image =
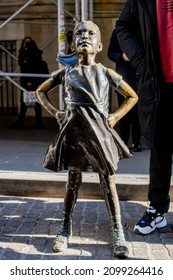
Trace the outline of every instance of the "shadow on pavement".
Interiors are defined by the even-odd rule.
[[[51,248],[53,240],[60,226],[62,217],[63,205],[63,199],[55,198],[35,198],[4,196],[0,196],[0,260],[22,260],[26,259],[57,260],[113,260],[111,244],[112,240],[109,218],[104,200],[78,200],[73,217],[73,235],[68,249],[62,253],[54,253]],[[161,231],[157,231],[147,236],[138,235],[133,232],[134,223],[139,219],[145,210],[146,202],[121,201],[122,219],[126,240],[130,251],[128,259],[158,259],[162,256],[162,259],[171,259],[169,252],[173,250],[173,228],[170,226]],[[171,211],[168,217],[172,217]]]

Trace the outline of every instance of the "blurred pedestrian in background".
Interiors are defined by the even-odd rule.
[[[71,48],[71,44],[73,40],[73,32],[74,31],[70,30],[68,31],[66,36],[67,36],[68,47],[67,54],[72,54],[73,52]]]
[[[132,66],[127,57],[123,52],[119,44],[116,33],[116,30],[114,29],[111,36],[109,45],[108,50],[108,58],[113,61],[115,62],[116,70],[118,73],[122,75],[124,80],[136,91],[136,72],[134,68]],[[141,150],[141,132],[138,111],[138,105],[136,104],[119,122],[119,127],[118,125],[120,135],[121,137],[124,141],[127,146],[128,146],[130,138],[131,136],[132,143],[132,147],[131,145],[130,149],[135,152],[140,152]],[[124,99],[122,95],[117,94],[118,102],[119,107],[123,103]]]
[[[46,62],[42,60],[42,50],[41,50],[37,47],[36,43],[32,38],[27,36],[22,40],[20,50],[19,48],[18,63],[19,64],[21,73],[45,74],[48,74],[48,67]],[[36,90],[36,89],[45,79],[46,78],[36,77],[21,77],[20,79],[20,83],[22,87],[28,91],[32,92]],[[24,122],[26,113],[29,105],[24,102],[24,94],[22,90],[21,92],[20,105],[20,110],[18,118],[16,122],[9,127],[13,128],[17,128],[21,129],[24,128]],[[38,129],[39,129],[43,128],[42,115],[42,109],[39,103],[35,102],[33,106],[35,111],[36,119],[34,125],[31,127]]]

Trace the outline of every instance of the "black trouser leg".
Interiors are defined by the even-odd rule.
[[[122,139],[125,143],[127,146],[129,141],[130,135],[130,120],[129,116],[130,112],[128,112],[128,114],[124,116],[124,117],[120,119],[118,126],[119,130],[119,133]],[[119,94],[117,95],[118,99],[118,103],[119,107],[121,106],[124,101],[124,97]]]
[[[173,111],[172,107],[173,101],[173,83],[168,83],[161,86],[160,98],[160,102],[157,110],[155,130],[154,139],[151,149],[150,162],[150,177],[149,192],[148,197],[150,201],[151,207],[152,205],[158,211],[156,212],[165,213],[168,211],[170,202],[170,196],[169,196],[171,176],[172,163],[173,145],[173,131],[171,125],[168,129],[168,125],[173,118]]]
[[[24,104],[26,103],[21,102],[20,113],[19,111],[19,116],[18,120],[23,123],[24,122],[25,114],[26,116],[27,106]]]
[[[35,104],[34,110],[35,108],[36,121],[36,125],[41,127],[42,125],[42,110],[41,106],[37,101]]]
[[[111,221],[113,235],[113,239],[114,255],[120,258],[126,258],[128,253],[128,249],[125,246],[125,241],[123,229],[121,221],[121,215],[119,199],[116,188],[114,175],[110,176],[106,176],[100,175],[100,183],[103,193],[106,204]]]
[[[170,189],[171,174],[172,170],[172,154],[166,146],[162,147],[152,147],[151,151],[150,162],[150,180],[148,197],[150,202],[150,205],[154,207],[158,213],[167,213],[169,208],[170,202],[170,197],[169,193]],[[159,152],[156,150],[159,148]]]
[[[140,143],[141,135],[140,120],[139,122],[138,108],[137,103],[133,108],[131,114],[132,116],[131,117],[132,121],[131,119],[132,125],[132,143],[136,145],[139,145]]]
[[[20,103],[20,110],[17,122],[19,125],[24,126],[24,121],[27,110],[27,107],[23,101],[23,92],[21,92]]]

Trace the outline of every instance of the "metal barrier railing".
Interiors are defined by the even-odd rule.
[[[21,90],[27,92],[29,92],[19,84],[16,82],[11,78],[9,77],[34,77],[47,78],[51,77],[51,74],[41,74],[25,73],[7,73],[0,70],[0,76],[3,76],[17,87]]]

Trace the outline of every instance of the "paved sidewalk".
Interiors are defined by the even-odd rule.
[[[22,197],[4,196],[0,196],[0,260],[10,259],[11,260],[68,260],[113,260],[111,245],[111,233],[108,213],[104,201],[100,200],[78,200],[74,213],[73,220],[73,236],[71,240],[69,248],[62,253],[54,253],[51,248],[53,239],[55,236],[60,225],[62,216],[63,200],[58,198]],[[155,232],[147,236],[143,236],[133,233],[133,225],[143,213],[147,202],[133,201],[121,201],[122,221],[125,233],[127,244],[129,248],[129,255],[128,260],[173,260],[173,225],[170,225],[164,229]],[[172,202],[169,214],[167,216],[169,223],[173,223],[173,204]]]

